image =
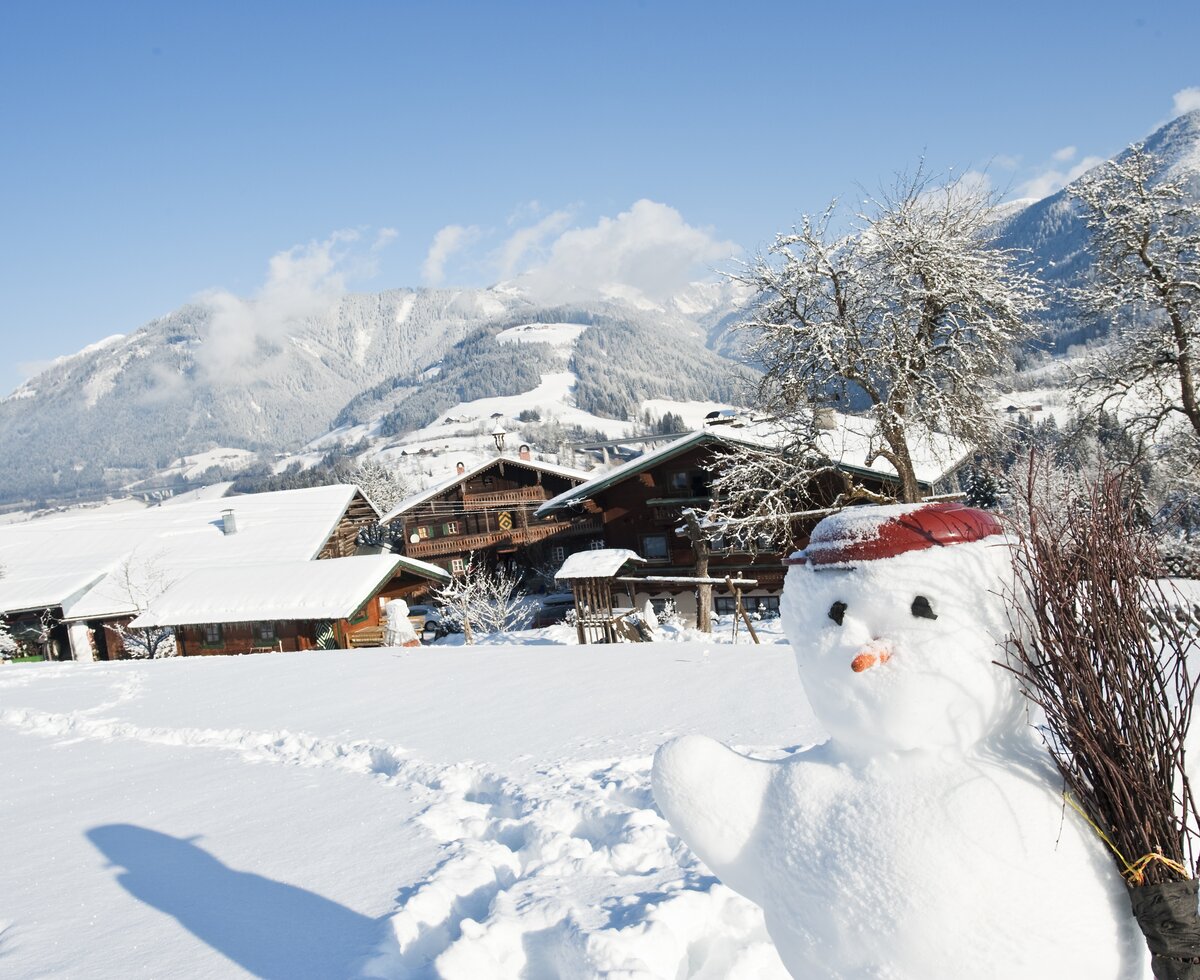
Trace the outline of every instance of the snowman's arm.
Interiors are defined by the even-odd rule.
[[[661,746],[655,756],[652,774],[653,793],[659,808],[681,838],[722,878],[737,877],[737,860],[758,824],[768,784],[777,767],[776,763],[750,759],[735,752],[716,740],[702,736],[691,735],[675,739]],[[740,890],[737,883],[728,881]]]

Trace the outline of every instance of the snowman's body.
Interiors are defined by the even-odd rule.
[[[980,978],[1112,980],[1145,976],[1146,955],[1119,879],[1095,834],[1063,802],[1061,783],[1031,731],[1014,678],[994,663],[1007,621],[998,595],[1010,564],[1002,537],[821,569],[806,564],[789,571],[782,612],[812,708],[832,736],[826,744],[778,763],[745,758],[711,739],[692,735],[662,746],[654,764],[655,798],[677,832],[725,882],[763,907],[769,932],[790,972],[801,978]],[[878,508],[857,520],[886,520],[895,508]]]

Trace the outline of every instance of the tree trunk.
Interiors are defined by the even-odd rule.
[[[687,532],[695,558],[695,575],[699,578],[707,578],[709,574],[709,563],[710,549],[695,512],[689,509],[684,511],[684,516]],[[711,585],[698,585],[697,627],[703,632],[712,633],[711,611],[713,602]]]
[[[896,468],[900,483],[900,500],[904,503],[918,503],[924,498],[915,474],[915,468],[903,429],[897,426],[881,425],[881,433],[890,448],[886,451],[878,453]]]

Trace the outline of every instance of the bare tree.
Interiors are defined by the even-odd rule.
[[[884,458],[897,473],[900,499],[913,502],[921,497],[914,459],[914,434],[920,430],[937,430],[973,443],[985,442],[994,430],[988,379],[1005,365],[1011,346],[1030,332],[1028,317],[1043,304],[1039,283],[1020,264],[1015,252],[995,247],[993,201],[958,181],[937,187],[922,172],[899,179],[891,191],[869,201],[846,236],[833,235],[836,202],[819,218],[804,217],[798,229],[783,235],[733,279],[754,290],[759,298],[740,326],[749,335],[748,352],[766,369],[758,391],[759,405],[778,416],[785,438],[792,505],[804,509],[797,482],[826,463],[813,441],[814,404],[866,405],[873,429],[872,447],[865,466]],[[761,482],[765,460],[749,457],[744,473],[732,459],[717,489],[730,491],[736,482]]]
[[[1079,381],[1083,397],[1094,408],[1117,407],[1134,430],[1143,437],[1155,437],[1174,418],[1183,424],[1193,451],[1200,436],[1200,403],[1197,392],[1200,325],[1200,213],[1186,177],[1163,174],[1159,160],[1136,143],[1118,159],[1106,162],[1079,183],[1073,194],[1084,207],[1096,260],[1090,285],[1075,295],[1088,309],[1115,320],[1117,330],[1110,345],[1086,361]]]
[[[135,553],[126,558],[113,576],[115,590],[121,598],[139,614],[147,609],[152,601],[174,584],[174,578],[168,574],[159,555],[140,557]],[[171,627],[135,627],[113,623],[105,627],[119,637],[126,652],[134,659],[149,659],[173,656],[177,652],[174,631]]]
[[[491,634],[521,628],[530,615],[523,602],[524,594],[520,587],[521,578],[502,566],[490,571],[479,557],[472,555],[461,574],[456,575],[453,580],[435,591],[434,596],[450,626],[461,626],[467,644],[474,644],[476,634]]]

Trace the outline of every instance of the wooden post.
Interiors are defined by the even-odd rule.
[[[760,644],[760,640],[753,626],[743,605],[742,600],[740,587],[734,588],[731,577],[727,575],[726,581],[730,589],[734,592],[735,602],[735,630],[736,628],[737,617],[740,617],[744,622],[755,644]]]
[[[586,645],[587,641],[585,634],[582,620],[583,612],[583,606],[581,602],[581,584],[579,579],[571,582],[575,603],[577,640],[582,645]]]
[[[732,644],[737,645],[740,621],[738,613],[740,606],[740,590],[732,585],[732,578],[727,574],[726,579],[727,588],[729,588],[735,601],[735,611],[732,626]]]

